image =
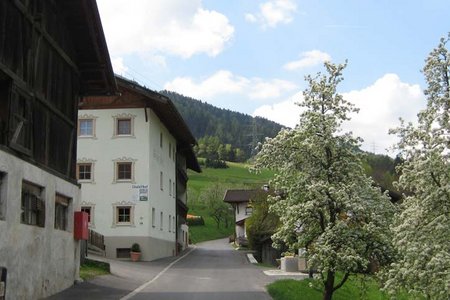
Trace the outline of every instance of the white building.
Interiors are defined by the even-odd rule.
[[[115,77],[121,94],[115,97],[93,97],[85,98],[80,106],[79,115],[77,170],[79,182],[82,186],[82,209],[90,214],[90,228],[105,236],[106,256],[112,258],[128,258],[131,245],[136,242],[140,245],[142,253],[141,259],[146,261],[176,254],[187,246],[187,229],[184,224],[187,211],[186,183],[187,181],[186,168],[201,172],[192,148],[196,141],[173,104],[168,98],[121,77]]]
[[[247,239],[246,226],[246,220],[251,216],[252,212],[252,208],[250,202],[252,197],[257,194],[257,190],[227,190],[224,196],[224,202],[231,204],[234,210],[235,214],[235,239],[238,244],[246,243]]]
[[[80,209],[80,190],[75,178],[76,158],[77,105],[81,95],[104,94],[115,93],[115,81],[95,1],[0,1],[0,248],[0,299],[42,299],[72,285],[78,277],[80,258],[80,242],[74,238],[74,212]]]

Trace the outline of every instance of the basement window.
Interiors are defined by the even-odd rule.
[[[42,197],[43,192],[43,188],[41,187],[25,181],[23,181],[22,184],[21,212],[21,223],[23,224],[32,225],[40,227],[45,227],[45,202]]]
[[[131,249],[129,248],[116,248],[116,258],[130,258],[130,253]]]

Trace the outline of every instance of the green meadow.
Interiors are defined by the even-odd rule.
[[[250,165],[246,164],[227,162],[228,168],[224,169],[202,168],[202,173],[197,173],[189,170],[188,175],[189,179],[188,184],[188,198],[189,214],[198,215],[202,216],[205,222],[205,226],[190,226],[190,234],[191,242],[194,243],[227,237],[233,234],[234,230],[234,224],[230,224],[227,229],[223,224],[218,228],[212,217],[208,213],[207,205],[202,200],[202,193],[210,187],[219,184],[227,189],[236,189],[257,188],[268,183],[273,174],[271,171],[264,171],[259,174],[251,173],[249,170]]]

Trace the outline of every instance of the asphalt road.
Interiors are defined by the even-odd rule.
[[[273,280],[264,274],[260,268],[250,264],[243,252],[232,249],[226,240],[217,240],[199,244],[196,248],[183,258],[175,263],[161,274],[150,282],[144,283],[137,293],[129,294],[125,299],[155,299],[162,300],[166,299],[175,300],[257,300],[272,299],[265,291],[265,285]]]

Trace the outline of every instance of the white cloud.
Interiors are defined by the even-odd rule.
[[[255,78],[250,81],[248,88],[249,90],[248,96],[252,99],[262,99],[279,98],[285,92],[291,91],[296,89],[297,85],[292,82],[284,80],[275,79],[268,81],[263,80],[258,78]]]
[[[293,18],[293,14],[297,10],[297,6],[293,0],[273,0],[260,4],[258,12],[254,14],[248,13],[245,16],[246,21],[253,23],[259,22],[263,28],[271,27],[274,28],[280,23],[286,24],[292,22]]]
[[[245,14],[245,20],[251,23],[256,23],[258,19],[257,20],[256,16],[250,13],[246,13],[248,14]]]
[[[392,147],[398,140],[396,136],[388,134],[389,129],[394,128],[399,126],[399,116],[408,121],[414,121],[418,112],[425,107],[425,97],[419,85],[414,85],[402,82],[397,74],[386,74],[375,82],[373,85],[361,90],[348,92],[343,94],[345,98],[356,105],[360,110],[358,114],[352,116],[352,120],[343,126],[345,129],[350,130],[357,136],[361,136],[364,140],[363,149],[368,151],[386,153],[386,149]]]
[[[391,147],[398,140],[396,136],[388,134],[389,129],[394,128],[399,126],[399,116],[408,121],[413,121],[419,111],[425,107],[425,97],[419,85],[414,85],[402,82],[397,74],[386,74],[375,82],[370,86],[364,89],[351,91],[343,94],[344,98],[353,103],[360,109],[359,114],[352,115],[352,120],[343,125],[344,131],[352,131],[354,135],[362,137],[364,141],[362,148],[368,151],[374,151],[378,153],[389,153],[385,150]],[[294,103],[301,101],[303,95],[299,93],[287,100],[270,106],[267,105],[257,108],[252,115],[264,117],[290,127],[294,127],[298,122],[301,109]]]
[[[271,120],[288,127],[294,128],[296,124],[298,124],[301,109],[296,103],[302,101],[303,97],[302,91],[295,94],[295,95],[284,101],[270,105],[264,105],[258,108],[253,112],[252,116],[259,116]]]
[[[302,57],[298,60],[289,62],[284,65],[283,68],[287,70],[296,70],[314,66],[320,64],[324,63],[326,61],[331,61],[331,57],[328,53],[320,51],[321,50],[311,50],[313,51],[309,51],[301,53],[300,57]]]
[[[123,61],[123,58],[121,57],[115,57],[117,58],[112,58],[111,61],[114,72],[114,73],[122,75],[123,74],[128,71],[128,67],[126,67]]]
[[[203,9],[201,0],[186,1],[181,0],[149,1],[145,0],[97,0],[110,52],[114,57],[129,54],[146,54],[150,53],[169,54],[188,58],[198,53],[205,53],[210,56],[217,56],[232,39],[235,30],[226,16],[216,11]]]
[[[297,85],[288,81],[278,79],[266,80],[259,78],[248,78],[236,75],[229,71],[225,70],[220,70],[209,77],[200,81],[196,81],[189,77],[178,77],[171,81],[165,84],[164,89],[178,92],[188,96],[206,101],[212,97],[224,94],[240,94],[245,95],[251,99],[267,99],[280,97],[285,93],[296,89]]]

